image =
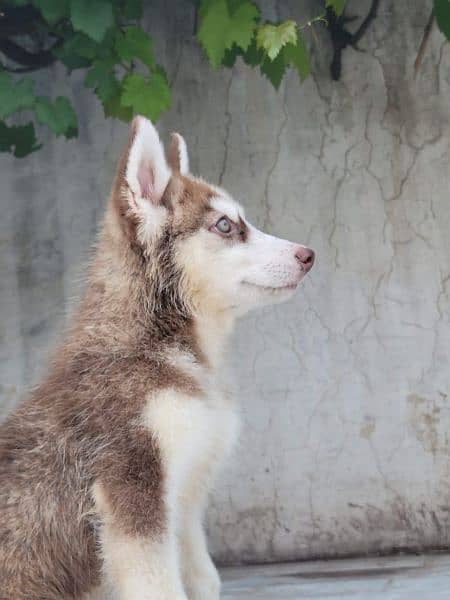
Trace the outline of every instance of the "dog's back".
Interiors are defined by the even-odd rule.
[[[99,336],[96,343],[79,335],[74,335],[60,353],[47,380],[0,427],[0,600],[57,600],[82,597],[101,582],[101,559],[97,542],[98,526],[92,495],[92,486],[97,477],[107,482],[120,500],[123,519],[126,523],[127,503],[132,495],[132,480],[145,471],[145,492],[148,497],[144,503],[147,526],[157,528],[159,510],[156,505],[161,478],[157,449],[152,438],[146,432],[140,435],[136,424],[145,401],[145,390],[157,388],[163,378],[178,378],[175,371],[148,358],[144,361],[137,346],[120,358],[109,351],[107,342]],[[99,305],[88,297],[84,309],[98,311]],[[152,507],[152,492],[156,502]]]
[[[59,402],[50,383],[42,385],[29,401],[21,405],[0,428],[0,599],[11,600],[59,600],[63,598],[78,598],[99,580],[99,565],[96,557],[92,513],[92,503],[88,491],[89,481],[82,454],[73,442],[62,436],[53,416],[46,409],[46,403]]]

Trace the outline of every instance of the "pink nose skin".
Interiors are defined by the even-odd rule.
[[[315,258],[315,254],[313,250],[309,248],[301,246],[298,246],[295,252],[295,256],[301,265],[303,270],[305,273],[309,272],[312,267],[314,263]]]

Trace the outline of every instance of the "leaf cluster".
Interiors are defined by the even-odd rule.
[[[3,0],[0,24],[0,151],[12,152],[16,157],[23,157],[41,147],[35,129],[37,124],[48,127],[55,136],[75,137],[78,131],[76,110],[65,95],[54,98],[37,94],[32,75],[24,72],[45,68],[54,63],[63,63],[69,74],[75,70],[84,70],[84,85],[94,93],[102,105],[105,116],[128,121],[136,114],[142,114],[155,121],[171,106],[171,91],[164,68],[156,60],[151,36],[140,26],[144,0]],[[255,67],[278,89],[288,68],[295,68],[301,82],[310,74],[309,54],[303,31],[315,21],[323,20],[321,16],[302,25],[292,19],[276,22],[262,22],[260,6],[251,0],[193,0],[200,19],[197,37],[209,61],[214,68],[233,66],[239,56],[248,66]],[[343,11],[346,0],[325,0],[325,5],[339,14]]]
[[[268,78],[275,88],[278,88],[288,67],[295,68],[302,82],[310,73],[309,55],[302,31],[294,20],[287,20],[276,23],[261,23],[261,12],[258,6],[250,0],[201,0],[200,7],[201,25],[198,33],[198,37],[213,67],[217,68],[221,66],[229,67],[233,66],[237,58],[241,57],[248,66],[259,67],[262,74]]]
[[[142,114],[155,121],[171,105],[171,94],[165,71],[156,61],[151,37],[138,25],[143,11],[142,0],[35,0],[28,2],[21,0],[8,0],[2,7],[6,22],[26,21],[24,17],[34,11],[34,19],[26,31],[17,30],[19,40],[27,33],[29,45],[44,39],[49,48],[40,48],[35,56],[51,54],[50,62],[60,62],[67,68],[68,74],[81,68],[85,71],[84,84],[93,91],[103,106],[105,116],[129,121],[134,114]],[[23,68],[14,56],[14,67],[10,66],[12,60],[0,63],[0,151],[8,151],[21,157],[41,148],[36,136],[35,124],[46,125],[56,136],[75,137],[78,133],[76,112],[70,100],[62,95],[54,99],[36,94],[33,78],[29,74],[19,77],[13,73],[35,69]],[[29,119],[24,125],[9,124],[10,117],[23,112]],[[9,43],[18,45],[14,35]],[[6,59],[11,57],[5,52]]]

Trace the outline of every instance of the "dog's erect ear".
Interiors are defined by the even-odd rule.
[[[168,151],[168,161],[170,166],[174,172],[178,172],[185,176],[189,171],[189,161],[186,143],[183,137],[177,133],[172,133],[171,140]]]
[[[166,187],[171,177],[171,172],[167,164],[163,146],[153,125],[148,119],[138,116],[132,122],[132,140],[129,152],[125,174],[125,180],[133,196],[134,201],[138,207],[145,201],[159,206]]]

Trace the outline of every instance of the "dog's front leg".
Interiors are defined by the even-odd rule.
[[[202,521],[203,514],[202,505],[196,504],[192,506],[186,506],[184,512],[180,530],[180,536],[181,558],[183,579],[189,600],[218,600],[220,596],[220,590],[221,584],[219,575],[208,552],[206,537]]]
[[[191,471],[191,475],[182,488],[180,500],[180,514],[179,533],[183,581],[189,600],[218,600],[220,596],[220,577],[208,552],[206,536],[203,524],[203,520],[208,498],[209,492],[224,459],[229,453],[236,438],[239,426],[238,416],[232,406],[226,405],[218,410],[218,416],[215,422],[219,424],[218,428],[219,434],[213,438],[207,450],[202,454],[201,459]]]
[[[217,468],[215,461],[206,460],[203,464],[198,466],[184,488],[180,504],[180,521],[179,525],[180,557],[183,581],[189,600],[218,600],[220,596],[220,590],[221,584],[219,575],[209,554],[203,522],[210,487],[215,475]]]
[[[132,535],[124,533],[123,529],[105,500],[102,491],[101,484],[97,483],[94,487],[94,495],[97,511],[100,517],[100,527],[99,538],[102,556],[105,585],[112,598],[119,600],[188,600],[183,588],[178,557],[177,537],[174,523],[167,517],[164,529],[149,536],[143,536],[138,533]]]
[[[180,578],[176,553],[175,540],[167,536],[159,541],[153,541],[123,536],[109,530],[108,532],[104,531],[101,544],[104,558],[104,566],[106,579],[113,589],[113,597],[119,600],[187,600]]]

